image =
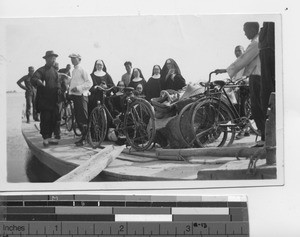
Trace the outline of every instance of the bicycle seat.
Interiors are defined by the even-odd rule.
[[[215,80],[217,81],[213,81],[213,84],[221,87],[221,88],[225,86],[226,82],[225,82],[221,80]]]

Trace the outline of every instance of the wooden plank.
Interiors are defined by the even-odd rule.
[[[243,180],[252,179],[276,179],[277,175],[277,170],[275,165],[270,166],[266,165],[264,160],[258,160],[256,169],[254,174],[247,173],[248,169],[249,160],[240,160],[238,161],[232,161],[225,164],[217,168],[201,170],[198,172],[197,179],[200,180],[235,180],[239,179]]]
[[[236,157],[238,153],[239,157],[248,157],[252,155],[261,148],[256,148],[234,147],[216,147],[214,148],[200,148],[178,149],[156,149],[156,155],[158,159],[169,159],[178,160],[178,156],[189,157],[191,156],[196,157],[207,156],[226,157]]]
[[[94,178],[114,160],[115,160],[118,155],[122,152],[125,147],[125,146],[116,147],[112,146],[109,146],[105,148],[88,160],[84,162],[78,167],[69,173],[55,181],[58,182],[84,182],[92,180]]]

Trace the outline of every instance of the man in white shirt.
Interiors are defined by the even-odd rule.
[[[227,72],[231,79],[242,69],[244,69],[243,76],[249,76],[249,83],[251,106],[251,111],[255,122],[257,127],[261,132],[261,141],[258,141],[255,146],[259,147],[264,146],[265,136],[265,126],[264,115],[262,109],[260,93],[261,89],[261,65],[259,55],[258,40],[259,26],[259,22],[246,22],[244,25],[244,31],[246,36],[251,42],[244,53],[239,57],[226,69],[222,69],[216,70],[216,73],[223,73]]]
[[[93,84],[92,80],[87,72],[80,66],[81,58],[80,54],[71,54],[69,56],[74,67],[72,73],[72,77],[70,83],[69,90],[69,94],[74,103],[74,110],[76,121],[81,132],[82,136],[79,141],[75,142],[76,146],[83,146],[83,143],[85,140],[87,132],[88,116],[88,100],[89,90]]]
[[[121,81],[123,81],[125,85],[126,88],[129,84],[131,79],[132,71],[132,63],[130,61],[126,61],[124,64],[125,68],[127,72],[126,73],[122,75]]]

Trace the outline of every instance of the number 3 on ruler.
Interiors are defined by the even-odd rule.
[[[184,231],[189,232],[191,231],[191,227],[192,226],[188,225],[186,226],[186,230]]]

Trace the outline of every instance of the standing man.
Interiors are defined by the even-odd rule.
[[[22,78],[17,81],[17,83],[19,87],[25,90],[26,106],[26,115],[27,123],[30,123],[31,105],[32,103],[33,113],[33,118],[35,121],[39,121],[38,116],[36,109],[35,98],[36,100],[36,88],[32,85],[31,80],[32,77],[34,73],[34,68],[35,67],[32,66],[28,67],[28,75],[23,76]],[[24,85],[22,84],[23,82],[24,84]]]
[[[74,111],[76,120],[79,128],[82,134],[80,141],[75,142],[76,146],[83,146],[83,142],[85,141],[87,132],[88,118],[88,100],[89,90],[93,84],[92,80],[87,72],[80,66],[81,60],[81,55],[72,53],[74,54],[69,55],[71,61],[74,66],[72,73],[72,77],[70,82],[69,93],[74,103]]]
[[[249,85],[251,105],[251,111],[255,122],[257,127],[261,132],[261,140],[256,143],[255,147],[260,147],[264,146],[265,138],[265,125],[264,114],[263,114],[260,96],[261,90],[261,65],[259,55],[258,40],[259,26],[259,22],[246,22],[243,28],[246,36],[251,42],[244,53],[239,57],[226,69],[220,69],[216,70],[216,73],[223,73],[227,72],[232,79],[240,70],[244,68],[243,76],[249,76]]]
[[[69,76],[71,76],[71,66],[72,65],[68,64],[67,63],[66,68],[63,68],[58,71],[59,73],[63,73]]]
[[[130,61],[126,61],[124,64],[126,71],[126,73],[122,75],[121,81],[123,81],[125,85],[125,87],[128,87],[129,84],[131,79],[132,71],[132,63]]]
[[[52,140],[51,138],[58,120],[57,116],[59,116],[57,103],[60,92],[60,86],[58,78],[58,74],[54,67],[55,62],[58,55],[52,51],[47,51],[43,58],[46,60],[46,64],[35,72],[32,78],[32,83],[37,86],[37,97],[36,101],[37,103],[37,107],[40,112],[40,132],[43,138],[43,145],[47,147],[50,143],[54,144],[58,144],[58,137],[56,137]]]

